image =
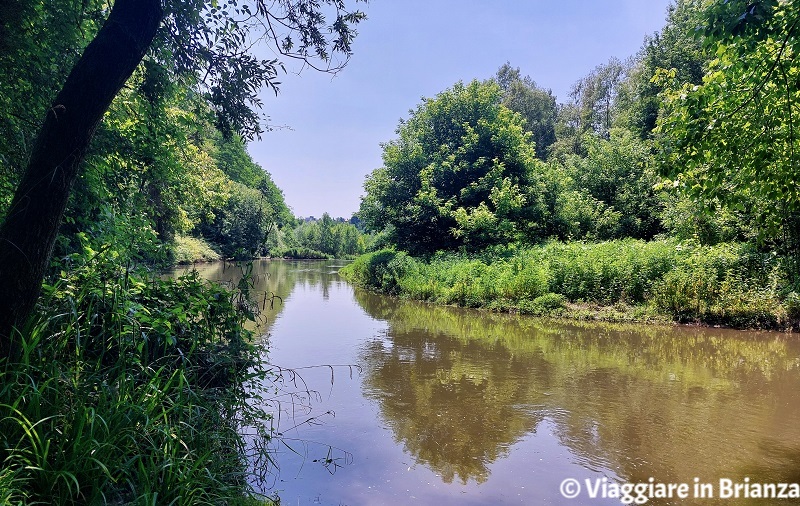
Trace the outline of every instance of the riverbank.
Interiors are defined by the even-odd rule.
[[[760,252],[747,244],[729,243],[705,246],[671,240],[645,242],[630,239],[597,243],[569,243],[551,242],[542,246],[498,248],[478,255],[439,253],[426,260],[411,257],[404,253],[388,249],[363,255],[340,272],[347,280],[359,286],[382,293],[436,303],[534,315],[589,320],[645,322],[656,321],[762,329],[797,330],[800,317],[800,297],[786,278],[786,259],[770,253]]]
[[[139,278],[105,257],[68,272],[62,271],[53,285],[46,285],[36,313],[17,336],[23,350],[18,360],[0,360],[0,454],[4,464],[0,474],[0,504],[211,504],[254,505],[272,504],[253,493],[247,479],[247,455],[251,444],[241,432],[241,424],[265,424],[255,439],[269,438],[269,414],[251,400],[261,392],[247,385],[252,376],[269,377],[259,349],[252,345],[250,333],[241,326],[247,316],[236,295],[191,273],[177,279]]]

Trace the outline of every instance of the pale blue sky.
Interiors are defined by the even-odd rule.
[[[639,51],[645,36],[663,27],[670,0],[371,0],[369,4],[359,4],[369,17],[359,28],[351,63],[335,78],[307,69],[300,74],[287,61],[287,75],[279,76],[282,83],[279,95],[263,92],[264,110],[274,124],[292,127],[265,133],[261,141],[253,141],[248,149],[255,160],[270,172],[296,216],[320,216],[324,212],[348,218],[358,209],[365,176],[382,164],[380,143],[393,139],[398,122],[425,97],[432,97],[460,80],[487,79],[506,61],[532,77],[540,87],[551,88],[560,103],[566,101],[570,85],[613,56],[623,60]]]

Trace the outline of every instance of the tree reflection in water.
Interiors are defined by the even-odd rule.
[[[800,415],[800,342],[779,334],[635,325],[568,324],[394,300],[356,290],[356,300],[372,317],[389,322],[388,334],[365,344],[360,355],[366,367],[365,394],[377,402],[396,439],[417,461],[437,471],[445,482],[474,480],[480,484],[488,479],[490,464],[547,418],[555,422],[558,439],[589,469],[611,469],[623,480],[691,482],[696,475],[706,480],[747,475],[765,481],[789,478],[785,469],[796,469],[800,459],[800,427],[794,423]]]

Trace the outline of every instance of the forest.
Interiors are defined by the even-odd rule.
[[[397,127],[397,137],[383,144],[383,165],[368,176],[358,216],[385,249],[366,255],[343,271],[353,282],[383,292],[434,302],[533,314],[616,320],[661,320],[755,328],[797,327],[800,256],[800,201],[795,124],[800,100],[796,2],[708,2],[684,0],[671,5],[665,28],[646,38],[638,54],[624,62],[612,57],[573,85],[568,101],[559,104],[551,92],[507,62],[492,78],[458,83],[417,105]]]
[[[252,494],[245,470],[249,443],[238,428],[255,425],[259,440],[269,441],[269,371],[244,323],[258,318],[259,305],[253,303],[247,260],[255,257],[358,258],[342,272],[355,283],[384,293],[439,303],[539,315],[594,319],[683,322],[751,328],[793,329],[800,320],[800,200],[796,124],[800,98],[800,0],[675,0],[663,29],[645,39],[638,53],[626,61],[611,58],[576,83],[564,103],[509,61],[494,74],[457,83],[417,105],[383,146],[383,165],[367,175],[360,209],[349,221],[327,215],[308,221],[293,216],[274,180],[247,154],[248,141],[270,133],[258,91],[281,89],[282,59],[261,60],[250,52],[254,32],[284,58],[300,59],[322,72],[338,72],[348,62],[356,26],[367,17],[341,0],[215,1],[144,0],[10,0],[0,18],[0,461],[0,503],[260,504],[269,499]],[[233,290],[204,282],[197,274],[162,280],[159,270],[175,264],[230,259],[244,277]]]

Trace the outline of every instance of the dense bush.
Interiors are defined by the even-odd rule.
[[[362,255],[342,270],[345,276],[357,284],[379,290],[384,293],[396,294],[401,292],[400,283],[409,269],[419,263],[406,254],[390,249],[384,249]]]
[[[174,260],[176,264],[190,264],[196,262],[209,262],[218,260],[222,257],[207,243],[201,239],[193,237],[179,235],[175,237],[174,256]]]
[[[654,290],[653,302],[656,307],[672,315],[679,321],[699,320],[710,323],[721,323],[741,327],[774,327],[787,318],[791,309],[791,298],[786,296],[786,306],[782,305],[781,288],[785,286],[780,280],[781,260],[774,255],[765,255],[746,245],[732,244],[722,244],[711,247],[697,247],[659,281]]]

